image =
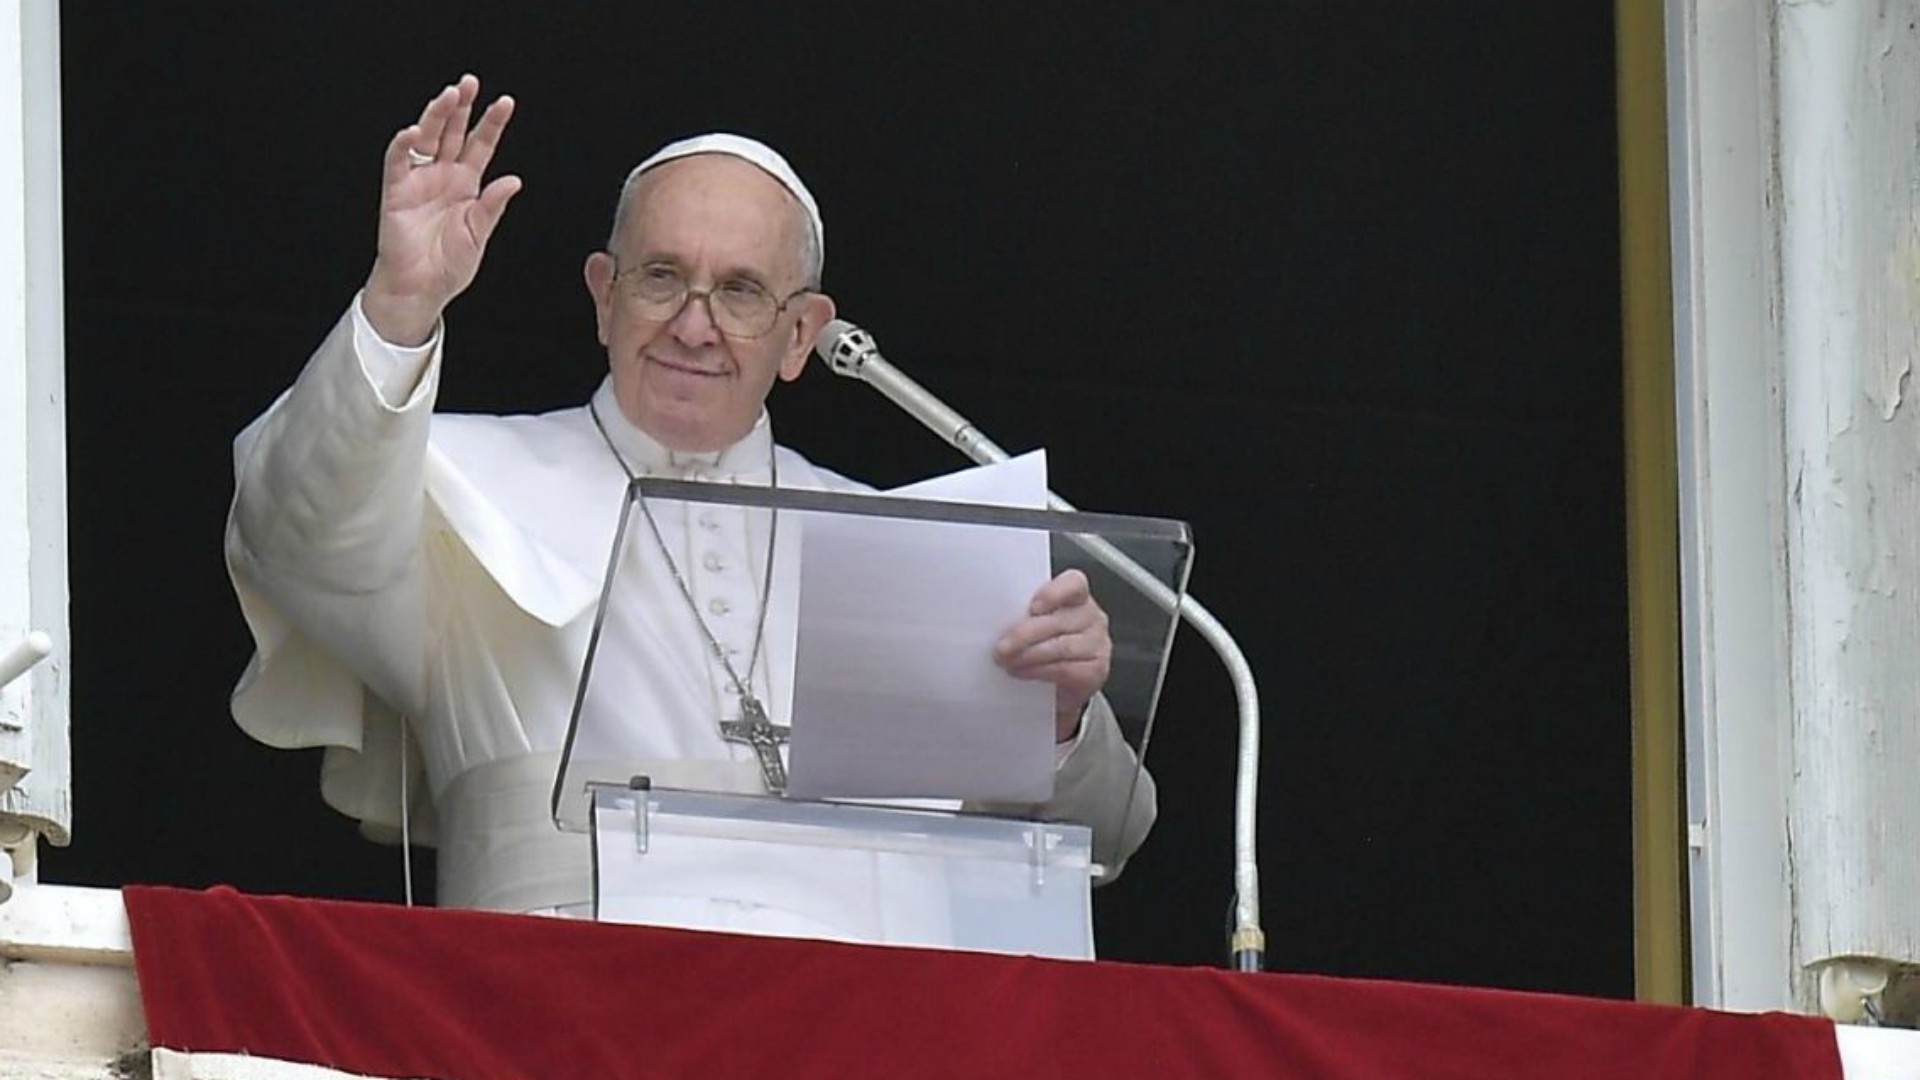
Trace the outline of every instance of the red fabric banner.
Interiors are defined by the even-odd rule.
[[[1308,976],[1049,960],[750,937],[482,913],[130,886],[124,892],[149,1030],[155,1047],[268,1056],[379,1076],[483,1080],[728,1077],[1253,1077],[1386,1080],[1621,1080],[1842,1080],[1832,1024],[1787,1014],[1744,1015],[1563,996]]]

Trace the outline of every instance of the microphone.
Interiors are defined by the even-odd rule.
[[[1179,594],[1105,539],[1097,536],[1069,535],[1072,540],[1171,615],[1184,619],[1217,652],[1233,683],[1239,708],[1240,738],[1236,773],[1234,907],[1228,959],[1236,971],[1261,971],[1264,965],[1265,940],[1259,917],[1259,892],[1255,835],[1260,726],[1257,689],[1245,656],[1222,624],[1189,595]],[[1009,455],[965,418],[884,358],[870,333],[844,320],[834,319],[824,327],[814,349],[836,374],[864,381],[976,463],[990,464],[1008,460]],[[1048,507],[1061,512],[1077,512],[1074,506],[1049,491]]]
[[[884,358],[870,333],[844,320],[836,319],[827,323],[814,349],[836,374],[868,382],[899,407],[977,463],[990,464],[1007,460],[1010,454],[995,444],[966,419]],[[1062,504],[1055,509],[1072,509]]]

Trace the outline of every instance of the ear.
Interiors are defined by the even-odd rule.
[[[612,293],[615,264],[611,254],[597,250],[586,258],[583,270],[585,282],[595,307],[598,340],[603,347],[609,343],[612,320]]]
[[[796,299],[795,304],[798,310],[789,347],[781,362],[778,376],[784,381],[793,381],[802,373],[818,339],[827,324],[835,317],[836,307],[831,297],[823,293],[811,293]]]

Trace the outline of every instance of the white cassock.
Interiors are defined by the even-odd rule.
[[[235,440],[236,494],[225,539],[229,572],[257,648],[232,697],[235,721],[254,738],[278,748],[323,747],[322,796],[377,837],[395,839],[401,818],[403,730],[415,748],[410,822],[415,840],[437,845],[441,905],[513,911],[581,909],[591,904],[591,856],[586,836],[555,829],[548,801],[627,479],[584,407],[533,416],[433,416],[441,338],[413,351],[379,341],[355,301],[289,390]],[[721,740],[718,722],[740,717],[728,672],[693,619],[695,611],[744,676],[765,601],[764,647],[750,681],[777,723],[790,716],[797,573],[773,573],[769,598],[760,596],[770,540],[764,511],[661,502],[653,504],[663,540],[694,598],[688,605],[643,521],[634,521],[605,640],[645,643],[595,660],[593,699],[621,702],[620,747],[629,768],[666,787],[744,792],[764,790],[751,750]],[[1113,875],[1145,836],[1155,814],[1154,790],[1099,697],[1076,744],[1061,753],[1053,798],[1040,806],[997,809],[1092,826],[1096,857]],[[594,397],[608,436],[634,471],[673,478],[766,485],[775,454],[780,487],[866,490],[774,443],[766,415],[742,441],[716,454],[673,454],[626,421],[604,382]],[[798,529],[780,528],[775,570],[797,557]]]

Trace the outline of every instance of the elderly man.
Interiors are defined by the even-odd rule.
[[[324,746],[323,796],[386,837],[405,824],[439,848],[442,905],[571,912],[591,902],[587,840],[554,829],[547,804],[615,520],[629,478],[638,474],[852,491],[858,486],[775,444],[763,403],[774,382],[798,377],[835,304],[819,289],[825,239],[815,200],[778,153],[736,136],[705,136],[670,145],[635,168],[622,189],[608,250],[588,256],[584,272],[610,373],[586,407],[524,417],[434,416],[445,307],[471,283],[520,180],[483,177],[514,108],[500,97],[470,126],[480,84],[470,75],[441,91],[386,148],[377,255],[365,285],[293,386],[236,440],[236,493],[226,539],[230,574],[258,648],[234,695],[235,720],[254,737],[278,747]],[[724,739],[723,723],[765,719],[791,669],[795,568],[772,515],[720,509],[652,514],[631,539],[638,581],[627,583],[628,640],[654,643],[597,663],[595,677],[618,681],[638,767],[666,786],[757,792],[768,781],[751,748]],[[1151,826],[1155,797],[1099,695],[1112,652],[1104,616],[1077,572],[1048,581],[994,649],[1009,674],[1055,686],[1056,795],[1027,813],[1092,825],[1098,857],[1115,871]]]

